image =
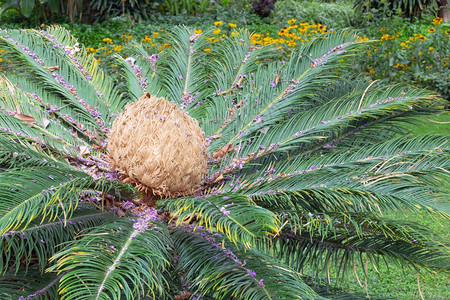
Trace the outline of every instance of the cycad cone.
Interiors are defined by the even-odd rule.
[[[127,105],[125,109],[114,121],[108,141],[108,151],[114,162],[116,168],[132,181],[144,194],[144,200],[153,202],[157,199],[190,194],[197,188],[205,172],[207,164],[207,153],[204,134],[197,122],[174,104],[162,98],[157,98],[147,93],[136,102]]]

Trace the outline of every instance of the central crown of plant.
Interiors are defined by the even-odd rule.
[[[147,93],[136,102],[127,105],[125,109],[114,121],[108,142],[108,151],[114,162],[116,168],[123,173],[125,181],[132,181],[148,197],[164,198],[192,193],[198,186],[205,172],[207,164],[207,154],[204,134],[197,122],[174,104],[162,98],[157,98]]]

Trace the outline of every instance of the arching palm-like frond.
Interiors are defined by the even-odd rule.
[[[449,270],[448,241],[413,223],[388,219],[385,215],[392,212],[410,212],[447,221],[450,217],[436,205],[436,201],[448,198],[449,136],[436,135],[414,136],[403,135],[404,125],[413,121],[415,116],[433,113],[439,109],[439,97],[427,91],[404,86],[384,86],[376,82],[344,81],[345,59],[360,47],[352,32],[332,32],[292,53],[288,61],[274,60],[276,49],[252,45],[249,32],[241,31],[224,40],[216,52],[204,52],[211,33],[196,34],[185,28],[174,28],[170,47],[161,53],[148,53],[138,44],[130,45],[130,59],[116,57],[128,90],[121,94],[109,76],[98,69],[96,60],[66,31],[57,26],[44,30],[0,30],[0,47],[13,64],[0,79],[0,284],[0,296],[75,299],[198,299],[314,299],[333,296],[332,284],[358,265],[396,263],[414,269]],[[155,208],[140,202],[140,194],[114,167],[106,149],[112,123],[127,103],[135,101],[145,93],[167,98],[196,119],[205,133],[209,156],[205,177],[193,194],[158,200]]]

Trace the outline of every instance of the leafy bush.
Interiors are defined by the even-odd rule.
[[[136,43],[130,53],[135,60],[129,63],[123,57],[116,58],[128,92],[125,96],[116,89],[110,77],[98,69],[97,61],[62,28],[52,27],[45,30],[0,30],[0,48],[12,66],[1,79],[0,100],[0,284],[2,296],[74,299],[108,298],[140,299],[198,297],[217,299],[317,298],[317,294],[328,295],[327,286],[337,282],[364,262],[378,267],[385,263],[397,263],[414,272],[416,267],[448,271],[448,241],[409,221],[395,221],[383,216],[389,212],[415,212],[423,216],[447,220],[449,216],[433,202],[446,191],[441,183],[449,180],[449,136],[396,136],[415,116],[438,112],[440,99],[427,91],[404,86],[389,86],[361,81],[346,82],[342,77],[350,66],[340,62],[363,45],[351,32],[329,33],[293,52],[288,61],[273,60],[276,48],[252,45],[249,32],[241,31],[227,37],[213,50],[207,51],[212,30],[199,33],[176,27],[169,37],[171,45],[158,55],[148,52]],[[124,178],[111,162],[106,149],[111,124],[127,103],[135,101],[145,93],[163,97],[182,107],[203,129],[207,142],[205,146],[210,156],[206,173],[195,194],[157,200],[156,208],[141,202],[137,183]],[[188,149],[178,149],[183,156]]]
[[[393,12],[403,17],[408,18],[413,22],[413,17],[420,17],[425,10],[430,9],[437,9],[438,5],[438,1],[434,0],[365,0],[354,0],[354,6],[359,16],[364,15],[366,20],[376,19],[380,19],[388,17],[393,14]]]
[[[285,20],[293,18],[298,20],[300,22],[307,22],[311,24],[322,24],[332,28],[342,28],[354,26],[355,14],[351,1],[324,2],[303,0],[282,0],[275,3],[274,18],[280,22],[285,22]]]
[[[397,82],[408,82],[437,91],[446,99],[450,101],[450,77],[444,74],[450,74],[450,26],[442,21],[440,18],[435,18],[433,22],[429,21],[425,23],[409,24],[398,18],[392,18],[389,23],[380,21],[380,25],[367,27],[366,31],[366,35],[379,41],[368,46],[365,51],[361,53],[360,60],[360,68],[374,79],[378,79]],[[389,27],[383,26],[381,24],[389,25]]]
[[[275,8],[275,4],[276,0],[253,0],[252,3],[254,12],[260,16],[262,18],[268,17],[274,8]]]
[[[66,15],[72,23],[75,20],[80,20],[87,23],[90,23],[107,20],[113,17],[126,15],[130,16],[135,20],[146,18],[150,8],[151,1],[147,0],[129,0],[125,1],[119,0],[89,0],[73,1],[51,0],[42,1],[34,0],[17,0],[15,1],[7,1],[0,9],[0,16],[9,10],[16,10],[19,15],[26,18],[31,18],[39,22],[43,22],[50,19],[51,20],[62,15]]]

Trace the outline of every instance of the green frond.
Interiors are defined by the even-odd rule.
[[[0,298],[6,300],[27,299],[27,298],[35,300],[60,299],[57,290],[60,277],[55,274],[42,274],[37,270],[28,270],[26,271],[21,271],[18,273],[7,273],[0,277]]]
[[[148,54],[142,46],[133,42],[127,50],[129,51],[128,61],[119,56],[117,59],[118,65],[122,67],[127,86],[127,92],[132,101],[135,101],[140,98],[146,91],[152,95],[161,96],[165,96],[161,91],[160,74],[157,73],[158,65],[160,65],[158,54]]]
[[[175,241],[175,245],[179,255],[178,266],[181,272],[185,274],[185,280],[190,286],[189,290],[194,294],[209,295],[216,299],[318,299],[317,295],[301,280],[300,274],[294,271],[289,267],[267,255],[254,250],[238,250],[233,244],[224,242],[220,235],[211,233],[197,228],[195,231],[188,227],[181,227],[172,233]]]
[[[3,274],[14,267],[16,273],[24,269],[28,269],[29,265],[34,263],[35,256],[38,258],[37,265],[39,270],[42,272],[48,267],[48,259],[61,249],[61,244],[72,240],[79,231],[97,226],[111,220],[112,214],[108,213],[104,213],[91,207],[86,207],[82,204],[70,217],[56,221],[45,220],[41,222],[33,221],[25,230],[11,231],[0,236],[0,242],[3,246],[0,250],[0,269]]]
[[[274,238],[274,243],[270,245],[260,242],[258,246],[275,256],[282,258],[284,262],[299,272],[309,272],[316,277],[336,278],[346,276],[356,264],[364,265],[369,262],[378,269],[381,264],[393,263],[408,268],[426,267],[431,269],[448,271],[448,262],[450,258],[447,245],[440,237],[431,235],[427,228],[404,222],[380,218],[373,214],[320,213],[299,215],[295,213],[286,212],[285,219],[287,224],[285,232]]]
[[[68,169],[63,169],[48,167],[44,166],[24,169],[10,169],[0,173],[0,234],[4,234],[22,228],[27,228],[33,220],[37,219],[53,221],[58,217],[69,217],[77,207],[80,196],[80,191],[87,189],[95,185],[90,177],[83,172],[79,172]]]
[[[208,33],[195,34],[193,30],[188,29],[184,27],[175,27],[172,31],[170,43],[173,46],[162,53],[159,59],[163,62],[158,67],[157,73],[159,76],[167,98],[180,106],[190,112],[193,106],[200,100],[208,96],[208,89],[205,81],[207,78],[206,70],[203,64],[197,62],[202,60],[205,55],[203,49],[207,47],[206,40]]]
[[[159,223],[150,223],[151,230],[142,231],[133,227],[133,222],[127,219],[117,219],[112,222],[83,232],[76,240],[67,244],[67,248],[59,252],[50,260],[57,264],[49,269],[63,275],[61,279],[59,289],[62,299],[123,299],[141,299],[145,296],[157,297],[165,295],[167,283],[164,275],[170,263],[169,253],[172,243],[167,230]]]
[[[188,197],[176,199],[170,199],[160,202],[163,208],[171,212],[173,216],[178,218],[177,224],[180,225],[184,222],[194,221],[200,226],[204,226],[211,231],[222,233],[227,237],[230,242],[236,243],[250,244],[255,239],[264,237],[268,234],[272,234],[276,232],[279,225],[278,217],[271,211],[256,205],[248,196],[236,194],[224,194],[219,196],[211,196],[205,199],[193,197]]]

